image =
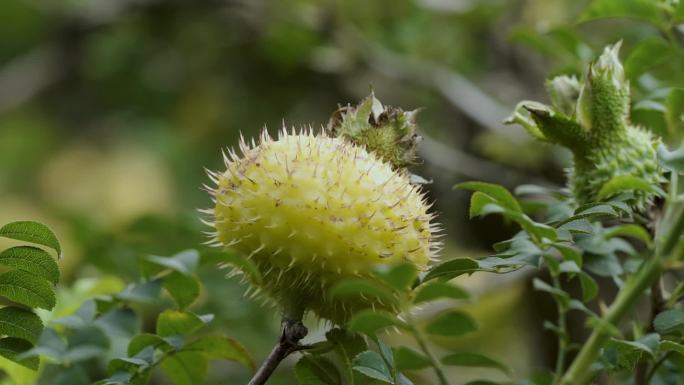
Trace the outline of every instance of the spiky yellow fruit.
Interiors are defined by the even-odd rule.
[[[259,289],[284,307],[286,312],[310,310],[320,317],[338,323],[343,323],[357,310],[370,307],[387,308],[388,305],[361,296],[343,299],[329,297],[329,289],[341,280],[353,277],[371,277],[372,268],[378,264],[411,263],[421,271],[435,254],[434,230],[425,197],[419,188],[409,183],[409,175],[404,171],[394,171],[392,167],[364,149],[342,139],[307,133],[283,132],[277,141],[263,133],[259,144],[249,146],[241,142],[241,156],[231,151],[226,161],[227,170],[220,174],[213,174],[215,203],[213,211],[216,243],[239,251],[251,259],[261,272],[263,279]]]

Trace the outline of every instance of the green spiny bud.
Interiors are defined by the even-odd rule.
[[[335,137],[341,137],[374,153],[382,160],[389,163],[396,169],[404,168],[415,163],[417,145],[420,141],[420,137],[416,133],[415,118],[418,110],[408,111],[389,106],[385,106],[372,94],[355,107],[348,106],[338,109],[332,116],[328,124],[327,130]]]
[[[618,55],[621,43],[619,42],[611,46],[607,46],[597,60],[589,66],[584,84],[581,89],[577,106],[577,119],[585,128],[596,131],[595,136],[600,136],[610,141],[611,132],[624,130],[628,121],[630,98],[629,84],[625,77],[623,67],[619,60]]]
[[[584,83],[580,87],[577,79],[566,77],[557,77],[547,83],[553,107],[534,102],[521,102],[506,123],[518,123],[537,139],[566,147],[573,152],[573,165],[569,172],[569,184],[577,205],[599,200],[602,189],[612,178],[627,176],[641,179],[650,186],[656,186],[663,182],[662,170],[656,159],[656,148],[659,141],[650,131],[629,124],[630,89],[618,56],[620,43],[607,47],[599,58],[589,66]],[[657,193],[655,188],[650,191],[638,190],[634,192],[633,208],[643,210]],[[571,96],[579,88],[578,101],[574,102]],[[572,114],[572,104],[576,104],[576,112]]]

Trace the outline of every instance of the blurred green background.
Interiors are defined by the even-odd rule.
[[[3,0],[0,10],[0,223],[22,219],[40,220],[53,227],[64,246],[62,296],[76,302],[99,281],[106,292],[138,278],[139,257],[149,254],[169,255],[187,248],[199,248],[205,237],[195,209],[210,205],[208,195],[199,188],[207,181],[203,168],[221,169],[220,149],[236,145],[240,133],[252,138],[265,126],[273,134],[283,125],[320,128],[339,104],[355,103],[368,94],[371,85],[381,102],[407,109],[424,107],[418,119],[425,139],[420,150],[424,162],[413,171],[435,182],[427,187],[447,234],[443,258],[486,255],[491,243],[508,238],[517,229],[497,218],[467,221],[467,193],[451,190],[456,182],[475,179],[500,183],[512,188],[519,183],[561,184],[568,154],[529,140],[522,130],[500,124],[521,98],[545,101],[544,80],[551,74],[580,73],[583,67],[604,45],[624,38],[623,56],[639,40],[660,34],[657,28],[640,20],[617,19],[576,22],[589,1],[566,0],[434,0],[397,1],[217,0]],[[555,339],[542,328],[542,318],[553,316],[553,302],[529,288],[530,270],[508,276],[482,275],[461,279],[478,300],[467,306],[483,327],[474,337],[435,344],[466,345],[510,364],[518,378],[547,368],[553,358]],[[202,270],[205,292],[196,307],[218,315],[212,326],[242,341],[260,362],[277,339],[279,319],[273,310],[241,297],[245,288],[235,279],[224,279],[225,271]],[[249,373],[238,365],[221,363],[212,369],[208,384],[245,383]],[[660,85],[657,71],[633,85],[638,98],[646,99]],[[678,60],[660,63],[670,82],[683,82]],[[459,369],[451,372],[456,384],[464,383],[481,373]],[[286,364],[272,381],[273,385],[294,383]],[[427,373],[414,376],[416,384],[431,383]],[[398,335],[387,336],[394,343],[410,343]],[[323,332],[322,325],[308,337],[312,341]],[[155,309],[149,309],[150,321],[143,325],[151,328]],[[575,332],[584,332],[579,316]],[[647,119],[653,113],[646,107],[641,112]],[[431,315],[438,309],[426,308],[422,313]],[[96,362],[92,372],[105,371]],[[167,384],[162,376],[154,383]],[[497,373],[484,373],[497,380]]]

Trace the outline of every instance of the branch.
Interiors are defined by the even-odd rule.
[[[595,373],[590,367],[595,361],[610,335],[608,324],[616,325],[624,315],[632,306],[640,296],[658,276],[662,268],[663,260],[658,256],[652,256],[649,260],[645,261],[637,273],[623,288],[619,293],[617,297],[585,343],[570,367],[561,380],[560,385],[583,385],[588,383]]]
[[[58,50],[48,44],[34,49],[23,55],[15,58],[11,60],[0,69],[0,113],[5,112],[30,100],[58,79],[61,74],[56,68],[59,56]]]
[[[633,305],[645,290],[657,280],[667,261],[673,260],[673,253],[681,241],[681,237],[684,232],[684,211],[680,211],[664,240],[661,247],[657,248],[657,252],[642,264],[637,272],[625,285],[598,324],[561,380],[560,385],[583,385],[588,383],[594,374],[591,365],[595,362],[610,334],[607,324],[617,325],[624,315]]]
[[[479,158],[449,146],[433,138],[424,132],[419,132],[423,139],[418,149],[419,155],[428,163],[436,166],[451,173],[468,178],[490,181],[495,181],[499,183],[512,184],[517,181],[523,180],[528,182],[548,186],[552,185],[549,182],[532,176],[527,175],[514,169],[507,168],[485,159]]]
[[[299,345],[299,341],[305,337],[308,333],[308,329],[303,324],[301,320],[282,319],[282,332],[278,342],[252,379],[247,385],[261,385],[265,384],[282,360],[294,352],[302,349],[302,345]]]

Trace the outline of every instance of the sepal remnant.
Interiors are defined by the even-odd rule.
[[[419,110],[407,111],[389,106],[384,106],[373,93],[356,106],[345,106],[334,112],[327,126],[327,130],[332,136],[344,138],[357,145],[362,146],[368,151],[374,153],[382,160],[389,163],[396,169],[404,168],[415,163],[417,146],[421,139],[416,132],[416,116]]]

